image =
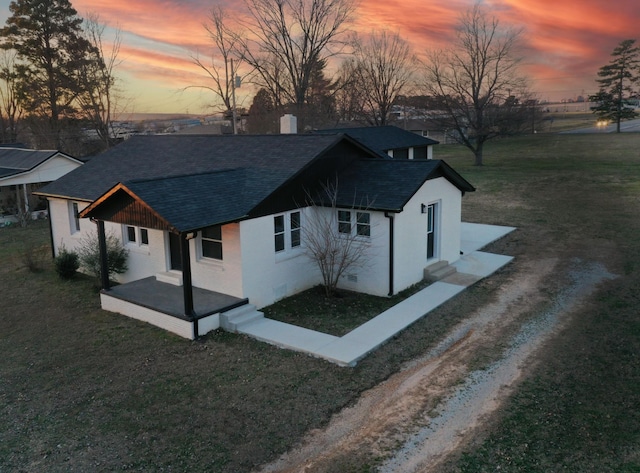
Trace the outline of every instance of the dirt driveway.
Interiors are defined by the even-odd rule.
[[[386,381],[363,394],[356,404],[335,415],[324,429],[313,431],[294,449],[273,463],[263,467],[260,472],[339,472],[344,460],[356,456],[381,459],[380,472],[433,472],[441,462],[475,436],[532,365],[536,353],[547,340],[563,328],[600,282],[614,277],[602,264],[574,259],[568,262],[552,258],[513,262],[509,281],[502,286],[494,302],[478,309],[463,322],[456,326],[440,344],[423,358],[413,361]],[[478,354],[488,351],[497,354],[490,362]]]

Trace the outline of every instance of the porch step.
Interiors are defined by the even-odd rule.
[[[431,282],[435,282],[453,274],[457,271],[455,267],[449,265],[448,261],[442,260],[429,266],[424,269],[424,279]]]
[[[183,276],[181,271],[175,271],[171,270],[173,271],[161,272],[156,274],[156,280],[160,282],[171,284],[177,286],[183,286]]]
[[[233,333],[237,333],[241,327],[255,321],[263,318],[264,314],[256,309],[256,306],[252,304],[246,304],[220,314],[220,324],[223,329]]]

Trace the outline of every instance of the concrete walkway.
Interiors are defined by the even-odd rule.
[[[361,359],[407,327],[426,315],[432,310],[461,292],[471,285],[496,271],[511,261],[513,257],[477,251],[483,247],[516,229],[512,227],[462,223],[461,249],[463,256],[456,262],[451,265],[457,268],[457,273],[432,284],[345,335],[338,337],[269,319],[263,318],[241,327],[238,331],[258,340],[284,348],[302,352],[324,359],[342,366],[354,366]]]

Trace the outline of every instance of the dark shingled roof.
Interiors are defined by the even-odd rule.
[[[412,132],[404,130],[395,126],[379,126],[375,127],[338,128],[314,131],[318,134],[328,134],[337,133],[346,134],[371,149],[385,156],[387,151],[393,149],[402,149],[412,147],[421,147],[438,144],[438,141],[424,137]]]
[[[447,179],[464,193],[475,191],[473,186],[442,160],[374,160],[368,161],[358,160],[338,176],[338,194],[337,205],[341,207],[359,207],[374,210],[400,212],[404,206],[427,180],[442,177]],[[322,197],[320,194],[317,200],[321,203],[327,204]]]
[[[426,180],[444,176],[463,192],[475,189],[441,160],[400,160],[384,159],[345,135],[240,135],[234,136],[206,135],[165,135],[133,137],[40,190],[37,194],[94,202],[82,212],[84,216],[100,215],[99,208],[111,200],[122,187],[147,205],[161,218],[178,231],[185,232],[247,218],[266,203],[273,204],[283,197],[276,192],[299,192],[299,186],[309,185],[338,172],[340,205],[351,206],[356,198],[365,207],[378,210],[401,211],[404,205]],[[294,188],[285,188],[294,182]]]
[[[125,186],[152,208],[163,218],[181,231],[189,231],[213,225],[226,223],[247,216],[250,211],[270,194],[281,182],[281,173],[273,170],[241,168],[177,177],[126,182]]]
[[[153,135],[149,136],[135,136],[106,152],[91,159],[88,163],[41,189],[39,194],[93,202],[116,184],[136,180],[159,179],[241,168],[250,168],[271,174],[271,185],[275,179],[282,183],[299,171],[341,137],[334,135],[323,136],[311,135]]]
[[[22,173],[29,171],[41,164],[58,153],[56,150],[37,150],[14,148],[6,148],[0,147],[0,178]]]

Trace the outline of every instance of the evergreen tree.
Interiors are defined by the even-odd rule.
[[[627,101],[632,98],[636,98],[638,94],[634,87],[640,78],[640,47],[635,46],[635,40],[628,39],[621,42],[613,51],[611,61],[599,69],[597,81],[599,85],[598,93],[590,97],[590,101],[597,103],[592,110],[599,118],[616,122],[616,131],[620,133],[620,124],[622,120],[635,118],[638,114],[631,108],[627,106]]]
[[[40,137],[42,144],[62,149],[61,130],[61,120],[75,116],[74,101],[82,90],[78,74],[89,59],[90,45],[83,35],[81,27],[82,20],[68,0],[13,0],[9,7],[11,15],[6,22],[6,26],[0,30],[1,45],[3,49],[16,51],[16,67],[18,94],[19,99],[28,116],[35,121],[45,124],[40,133],[46,135]]]

